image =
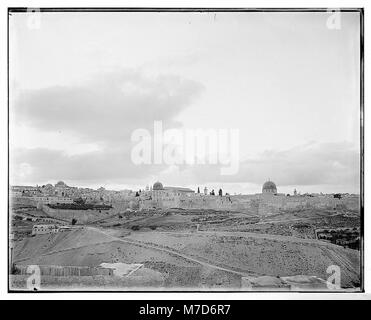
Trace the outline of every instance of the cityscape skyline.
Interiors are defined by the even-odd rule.
[[[143,186],[129,186],[126,188],[111,188],[106,186],[100,185],[75,185],[67,183],[63,180],[56,181],[50,181],[45,183],[33,185],[29,184],[10,185],[10,187],[36,187],[41,188],[45,187],[49,185],[54,186],[60,183],[62,183],[71,188],[85,189],[98,190],[103,188],[104,190],[111,191],[119,192],[126,191],[130,191],[134,192],[141,191],[151,190],[153,185],[159,181],[157,180],[151,183],[149,183]],[[165,187],[173,187],[188,188],[192,190],[197,194],[200,189],[200,193],[204,193],[204,189],[206,188],[209,194],[213,189],[216,193],[220,188],[223,192],[223,196],[226,192],[230,195],[257,194],[261,193],[262,186],[261,185],[257,188],[256,192],[247,193],[237,192],[231,192],[225,189],[221,186],[216,184],[212,185],[195,185],[189,186],[171,185],[164,184]],[[279,186],[278,193],[281,194],[287,194],[294,195],[295,193],[299,195],[303,194],[334,194],[338,193],[349,194],[355,194],[359,195],[359,193],[346,192],[336,191],[331,192],[313,191],[306,191],[298,190],[295,186],[290,191],[288,186],[283,187]],[[265,182],[275,182],[268,178]]]
[[[244,294],[255,291],[286,295],[291,292],[361,293],[365,291],[364,272],[365,251],[364,206],[363,72],[364,8],[331,9],[267,8],[242,9],[212,8],[24,8],[8,7],[8,147],[7,226],[7,292],[110,292],[180,292]],[[184,306],[183,315],[228,315],[230,305],[207,304]],[[135,314],[169,315],[177,308],[160,306],[152,313],[148,305]]]

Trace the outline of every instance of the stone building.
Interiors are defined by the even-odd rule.
[[[142,192],[140,202],[140,208],[172,208],[179,207],[181,201],[195,194],[194,190],[188,188],[180,187],[164,187],[161,182],[158,181],[153,184],[153,186],[150,191]]]
[[[46,234],[53,233],[57,233],[59,229],[59,227],[53,224],[42,224],[44,225],[39,224],[38,225],[34,225],[32,229],[32,235]]]

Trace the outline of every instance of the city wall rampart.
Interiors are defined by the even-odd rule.
[[[157,208],[168,209],[172,208],[193,209],[210,209],[217,210],[244,211],[255,214],[264,215],[276,214],[282,211],[295,211],[309,209],[338,210],[347,210],[359,212],[359,197],[356,196],[339,199],[332,196],[293,196],[266,194],[258,194],[254,195],[219,196],[201,195],[196,195],[188,197],[167,197],[163,199],[155,200],[139,200],[139,209],[150,209]]]
[[[42,210],[47,214],[52,217],[62,219],[66,221],[72,221],[72,219],[76,219],[78,224],[82,224],[94,221],[104,217],[108,217],[110,215],[117,213],[117,210],[113,209],[107,210],[101,210],[101,212],[98,210],[94,210],[90,209],[86,210],[59,209],[53,209],[46,205],[43,205]]]

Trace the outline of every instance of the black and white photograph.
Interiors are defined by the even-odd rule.
[[[363,8],[357,8],[243,8],[230,9],[206,8],[40,8],[8,7],[8,292],[111,292],[250,292],[359,293],[364,291],[363,118]]]

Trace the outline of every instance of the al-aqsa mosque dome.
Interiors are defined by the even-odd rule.
[[[277,193],[277,188],[275,183],[269,180],[266,182],[265,182],[262,188],[262,193],[266,193],[275,194]]]
[[[55,187],[66,187],[67,185],[62,181],[58,181],[55,185]]]
[[[164,190],[163,186],[161,182],[157,181],[158,182],[155,182],[153,186],[153,190]]]

